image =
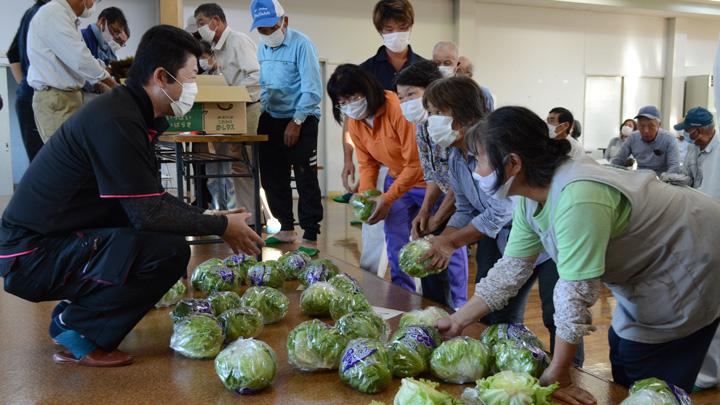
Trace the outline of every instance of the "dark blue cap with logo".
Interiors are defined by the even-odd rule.
[[[712,113],[706,109],[702,107],[696,107],[689,110],[686,115],[684,119],[674,126],[674,129],[679,131],[687,129],[691,127],[701,127],[712,124],[714,120]]]

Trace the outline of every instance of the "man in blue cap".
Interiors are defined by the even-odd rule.
[[[715,136],[715,128],[713,115],[706,108],[696,107],[688,111],[684,119],[674,126],[674,130],[683,131],[684,138],[690,143],[684,162],[682,172],[689,177],[690,181],[688,185],[720,201],[720,151],[717,151],[720,141]]]
[[[266,244],[293,243],[295,239],[293,207],[290,171],[292,166],[299,195],[298,207],[299,223],[304,232],[300,249],[311,255],[317,254],[317,239],[323,214],[320,189],[317,177],[317,149],[318,123],[321,112],[319,105],[322,98],[322,84],[317,51],[308,36],[288,28],[288,18],[278,0],[253,0],[250,10],[253,18],[252,30],[257,28],[261,44],[258,49],[258,58],[261,67],[260,74],[262,112],[258,125],[258,134],[268,134],[268,142],[260,142],[260,165],[263,185],[271,212],[281,222],[281,231],[266,240]]]
[[[646,106],[641,108],[636,118],[638,123],[638,130],[634,131],[623,144],[620,150],[611,163],[622,167],[631,154],[635,157],[639,169],[653,170],[658,175],[665,173],[680,173],[680,162],[678,146],[674,135],[668,131],[661,128],[661,114],[656,106]]]

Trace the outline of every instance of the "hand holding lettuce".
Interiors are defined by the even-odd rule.
[[[399,328],[412,325],[431,325],[438,320],[449,316],[449,314],[442,308],[435,306],[431,306],[418,310],[413,310],[402,315],[399,324]]]
[[[375,208],[376,203],[368,199],[377,197],[381,195],[380,191],[376,189],[370,189],[360,194],[354,194],[351,198],[349,202],[353,210],[353,213],[356,219],[362,222],[367,223]]]
[[[413,277],[417,277],[421,278],[431,274],[436,274],[446,269],[446,267],[429,271],[426,270],[431,261],[430,257],[421,262],[417,261],[426,254],[432,247],[430,240],[433,236],[429,235],[410,242],[401,249],[399,255],[399,263],[400,267],[404,272]]]

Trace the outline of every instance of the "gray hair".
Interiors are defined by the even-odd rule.
[[[709,132],[714,129],[715,125],[715,124],[713,121],[712,123],[701,127],[701,131],[706,133]]]
[[[436,55],[435,54],[439,49],[443,47],[447,47],[454,51],[455,60],[458,61],[459,59],[459,48],[454,42],[448,41],[439,41],[433,48],[432,55]]]

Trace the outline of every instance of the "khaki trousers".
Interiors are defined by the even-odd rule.
[[[69,117],[83,105],[83,97],[81,89],[64,91],[53,88],[47,88],[43,90],[35,91],[32,103],[33,110],[38,130],[45,144],[55,132],[62,124]]]

